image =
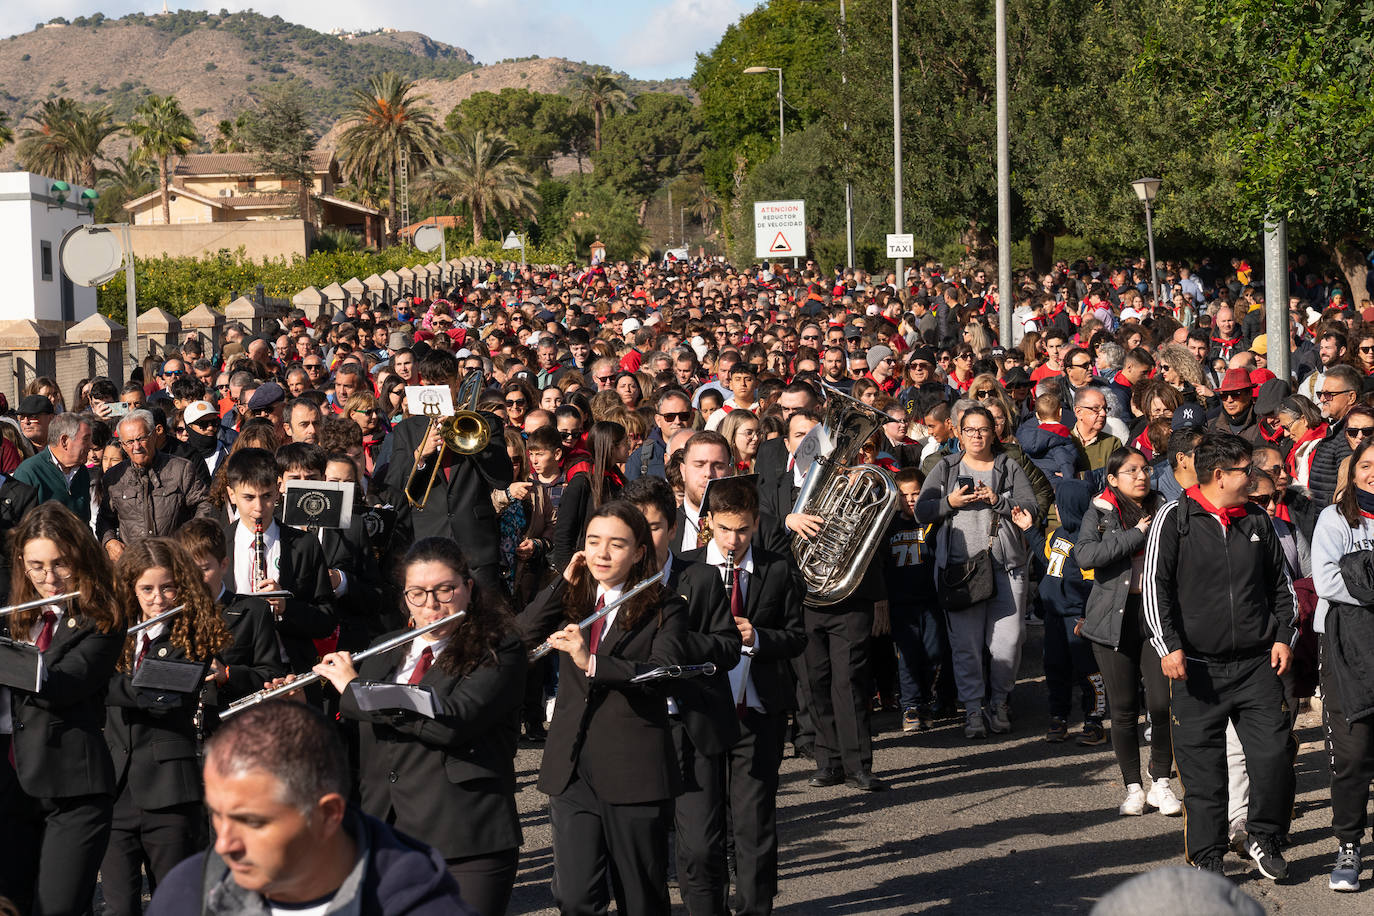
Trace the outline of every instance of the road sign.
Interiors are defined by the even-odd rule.
[[[914,244],[913,235],[908,233],[900,234],[887,234],[887,258],[892,259],[908,259],[914,257]]]
[[[802,199],[789,201],[755,201],[754,214],[756,249],[755,256],[764,260],[780,257],[801,257],[807,254],[806,244],[805,203]]]

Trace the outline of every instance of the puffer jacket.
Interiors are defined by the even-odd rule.
[[[994,555],[999,556],[1006,571],[1025,570],[1030,560],[1028,545],[1021,531],[1011,520],[1012,509],[1018,507],[1034,514],[1038,511],[1035,495],[1027,476],[1018,463],[1005,453],[997,453],[992,471],[993,489],[999,497],[993,509],[1001,518]],[[917,500],[916,517],[923,523],[942,523],[957,511],[948,502],[947,493],[953,491],[963,454],[957,453],[942,458],[931,470]],[[940,524],[936,537],[936,570],[945,568],[948,562],[949,525]]]
[[[1085,621],[1080,635],[1093,642],[1115,649],[1120,645],[1132,571],[1132,557],[1145,549],[1147,534],[1134,527],[1123,529],[1120,514],[1116,506],[1102,495],[1093,499],[1083,518],[1078,537],[1076,552],[1080,568],[1093,570],[1094,583],[1086,605]]]
[[[1308,480],[1308,495],[1319,509],[1331,505],[1338,482],[1340,463],[1352,453],[1345,432],[1345,420],[1328,423],[1328,435],[1315,448],[1311,463]]]

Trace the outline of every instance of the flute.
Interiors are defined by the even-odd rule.
[[[185,605],[181,605],[153,617],[130,626],[127,631],[129,635],[135,634],[165,621],[185,610]]]
[[[608,615],[630,599],[636,596],[652,585],[659,583],[664,580],[664,576],[660,573],[645,579],[626,591],[617,599],[604,605],[601,609],[588,616],[578,624],[579,629],[585,629]],[[549,640],[546,640],[530,653],[529,660],[536,661],[554,650]]]
[[[293,692],[322,679],[322,675],[312,672],[303,675],[288,683],[272,688],[262,690],[237,700],[224,709],[220,715],[221,720],[226,719],[239,712],[273,698]],[[461,610],[433,622],[406,632],[376,645],[351,657],[356,662],[386,652],[403,645],[427,633],[458,620],[466,615],[466,610]]]
[[[25,610],[71,601],[80,597],[80,591],[66,593],[48,598],[42,598],[11,606],[0,608],[0,616],[5,616]]]

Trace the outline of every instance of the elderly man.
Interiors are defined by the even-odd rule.
[[[173,536],[185,522],[197,517],[211,517],[213,510],[205,481],[187,459],[160,452],[155,448],[153,415],[144,409],[131,412],[119,422],[117,431],[128,458],[105,473],[104,481],[106,496],[97,512],[96,534],[111,558],[117,561],[126,547],[147,538]]]
[[[1086,387],[1078,390],[1074,398],[1074,408],[1075,424],[1072,429],[1072,437],[1080,453],[1080,471],[1100,471],[1105,468],[1108,457],[1123,444],[1117,437],[1104,433],[1108,409],[1106,397],[1102,390],[1094,387]]]
[[[47,446],[18,466],[13,477],[37,490],[39,503],[54,499],[64,504],[84,521],[89,522],[91,514],[90,499],[90,480],[85,464],[91,445],[92,422],[89,415],[68,412],[52,418],[47,431]]]
[[[626,464],[626,476],[629,481],[644,475],[665,477],[664,463],[667,443],[679,431],[690,426],[694,413],[690,400],[686,394],[676,389],[669,389],[658,395],[655,410],[655,429],[651,431],[641,447],[632,452]]]
[[[1253,391],[1249,373],[1243,368],[1232,368],[1227,370],[1221,384],[1216,391],[1221,401],[1222,412],[1208,424],[1209,431],[1228,432],[1243,438],[1253,445],[1259,445],[1262,441],[1258,418],[1253,407],[1254,402]]]

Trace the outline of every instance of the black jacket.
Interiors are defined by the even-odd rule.
[[[575,473],[565,487],[558,507],[553,538],[553,554],[552,561],[556,569],[562,570],[582,546],[588,518],[593,510],[590,477],[591,471]],[[608,475],[603,479],[602,504],[619,496],[622,487],[617,478]]]
[[[423,509],[414,509],[403,496],[398,502],[399,524],[410,531],[415,540],[435,536],[451,538],[459,544],[471,567],[496,566],[499,561],[499,529],[491,498],[492,490],[507,487],[513,480],[514,469],[506,451],[502,420],[494,415],[483,414],[491,425],[491,436],[487,447],[475,455],[455,457],[451,475],[441,470],[434,482],[433,491]],[[390,435],[392,455],[384,482],[398,494],[406,494],[406,482],[412,470],[415,450],[427,432],[429,421],[423,417],[411,417],[398,424]],[[427,467],[417,472],[409,493],[418,500],[430,478]]]
[[[292,597],[286,599],[284,612],[280,620],[275,621],[276,631],[286,651],[291,672],[299,673],[308,672],[321,656],[311,640],[332,638],[337,627],[337,619],[333,604],[333,591],[321,546],[314,536],[290,527],[279,525],[281,556],[277,580],[280,587],[292,592]],[[227,535],[227,549],[229,568],[224,581],[225,588],[235,591],[234,572],[235,537],[232,526]]]
[[[717,569],[704,563],[705,548],[673,557],[667,591],[685,596],[687,600],[687,631],[683,639],[683,656],[687,664],[713,663],[718,667],[714,675],[685,679],[671,688],[681,719],[696,749],[705,754],[721,754],[739,739],[739,723],[731,691],[728,672],[740,658],[741,637],[729,610],[729,598]]]
[[[584,773],[601,800],[612,804],[645,804],[674,798],[682,787],[669,729],[666,696],[677,684],[660,680],[641,684],[629,683],[634,676],[657,666],[691,663],[681,652],[687,617],[687,597],[664,590],[656,613],[650,613],[632,630],[625,630],[619,619],[605,631],[596,654],[596,677],[589,677],[564,653],[559,653],[559,694],[544,751],[538,786],[546,795],[562,795],[578,770]],[[567,622],[563,604],[565,582],[561,577],[541,591],[519,617],[528,645],[534,646]]]
[[[521,846],[521,831],[515,803],[514,759],[519,732],[518,715],[527,665],[523,644],[512,634],[499,645],[492,661],[463,678],[450,675],[436,661],[420,682],[434,692],[439,714],[432,720],[412,714],[362,711],[352,684],[343,694],[338,705],[343,716],[360,722],[362,810],[429,844],[448,859],[493,853]],[[356,684],[391,681],[405,659],[410,644],[361,661]]]
[[[115,783],[109,750],[101,733],[105,722],[105,694],[123,648],[125,631],[122,627],[104,633],[79,618],[79,602],[72,602],[70,613],[61,616],[43,660],[48,676],[38,695],[10,688],[14,730],[13,739],[19,785],[30,797],[55,798],[114,793]]]
[[[1185,493],[1175,502],[1167,504],[1156,515],[1150,529],[1144,562],[1143,607],[1154,647],[1161,658],[1181,648],[1191,659],[1222,660],[1256,657],[1268,653],[1276,642],[1292,645],[1296,637],[1296,598],[1286,573],[1282,546],[1267,515],[1254,504],[1245,504],[1246,513],[1225,527]]]
[[[339,649],[357,651],[371,644],[377,636],[402,624],[400,613],[386,600],[381,572],[374,553],[370,548],[362,516],[355,513],[348,529],[327,528],[323,530],[319,538],[328,569],[340,569],[347,577],[347,591],[333,600],[338,616],[340,630]]]
[[[11,556],[10,533],[28,511],[39,503],[37,491],[32,487],[9,476],[5,476],[0,483],[0,596],[9,596],[11,581]]]
[[[1315,447],[1308,482],[1308,493],[1318,511],[1332,503],[1338,481],[1340,464],[1351,455],[1351,448],[1345,433],[1345,420],[1329,423],[1327,436]]]
[[[236,700],[261,690],[267,682],[288,673],[286,664],[281,661],[275,626],[270,606],[262,599],[227,591],[220,597],[223,618],[235,641],[220,653],[220,659],[228,670],[228,681],[223,685],[208,683],[204,697],[207,714],[207,726],[212,725],[219,710]]]

